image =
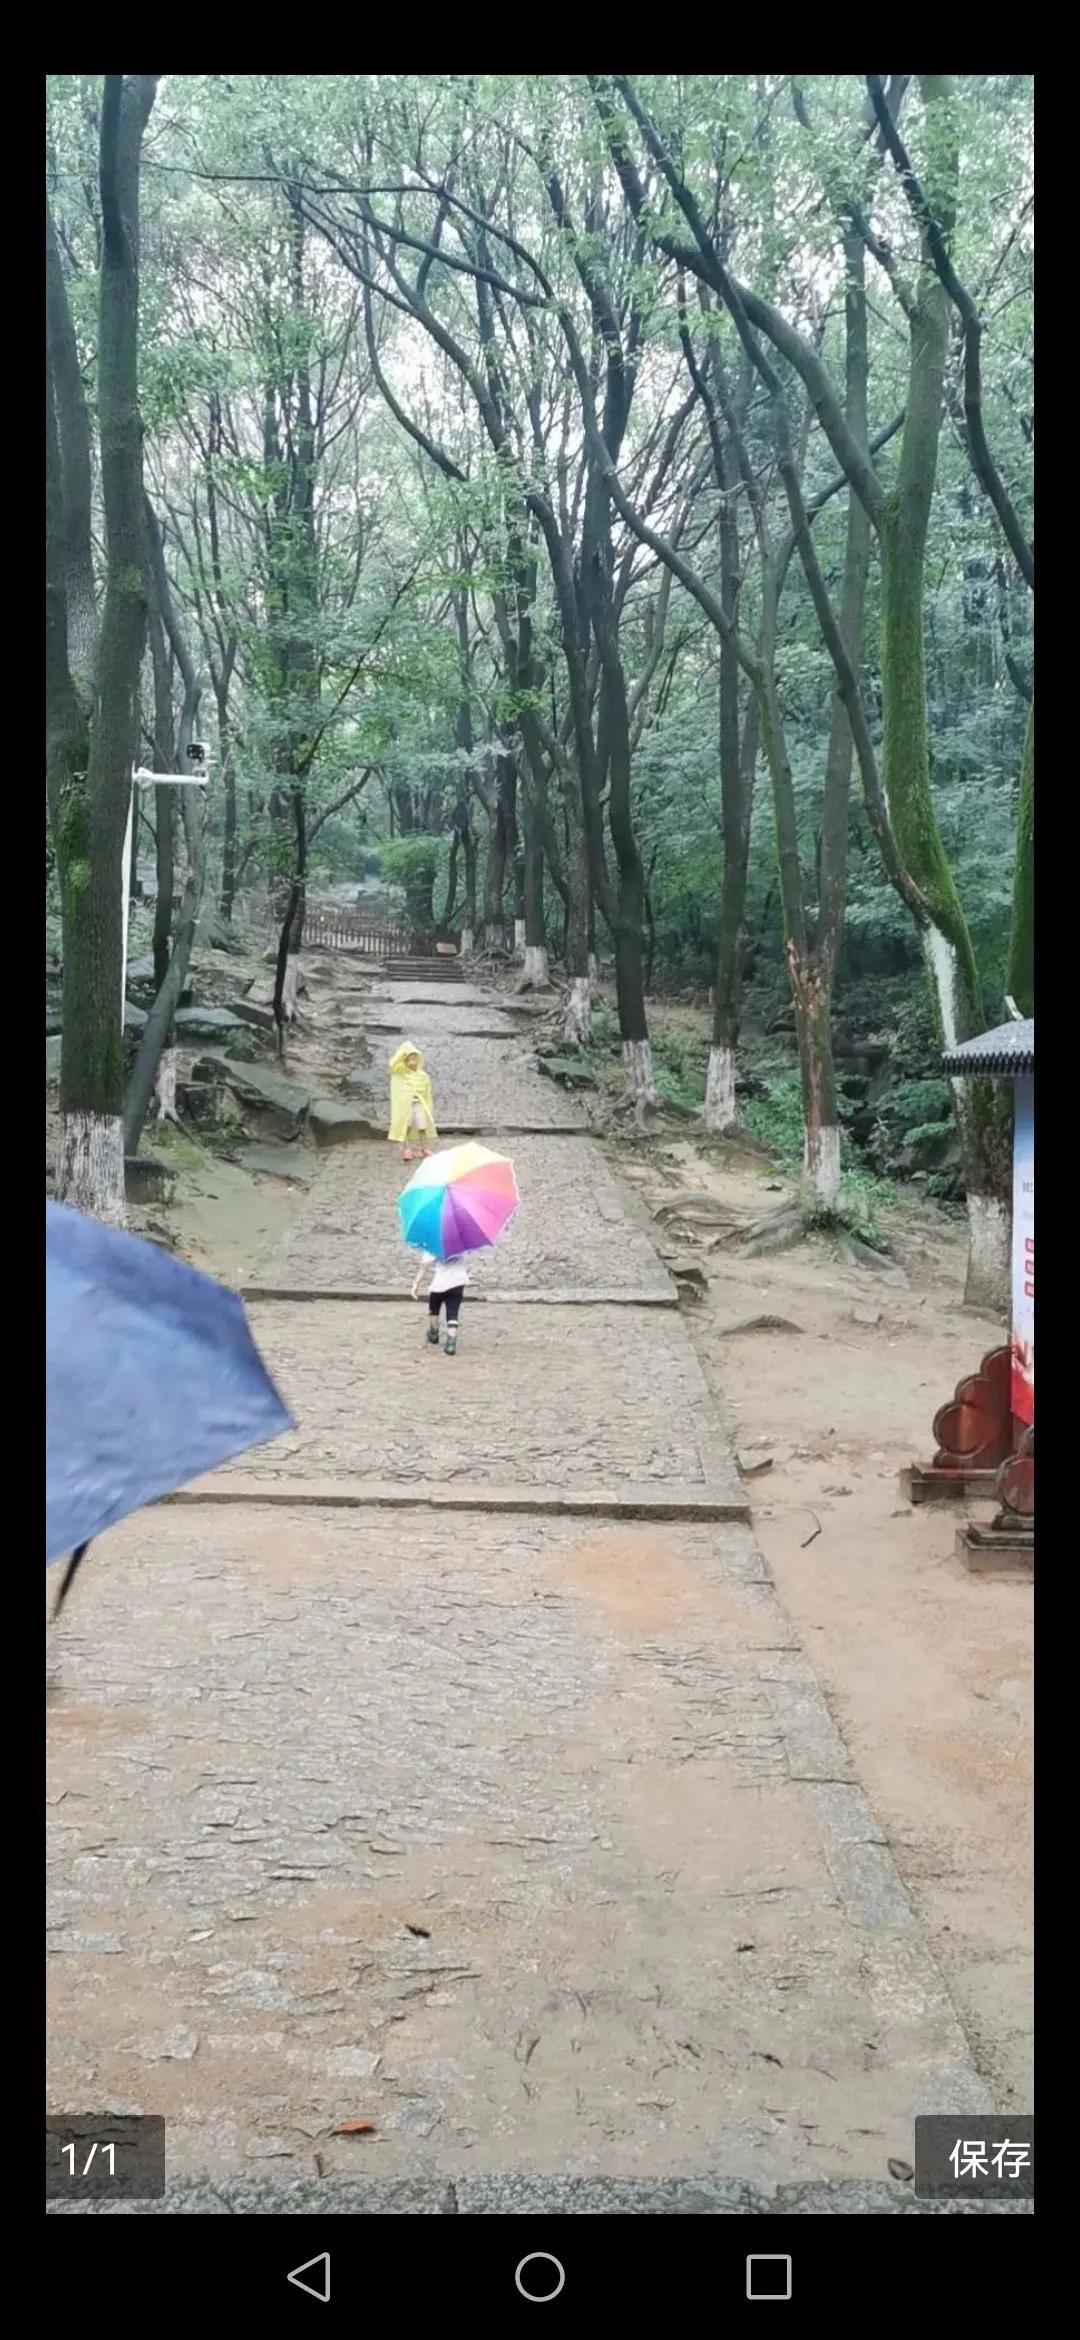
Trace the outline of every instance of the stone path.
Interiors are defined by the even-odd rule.
[[[673,1284],[659,1261],[637,1203],[613,1175],[596,1140],[540,1134],[515,1135],[511,1148],[523,1201],[495,1252],[478,1258],[472,1289],[488,1295],[533,1287],[576,1292],[619,1290],[674,1300]],[[414,1265],[400,1242],[395,1206],[403,1178],[397,1148],[379,1143],[334,1151],[285,1237],[262,1255],[252,1278],[253,1290],[346,1291],[391,1284],[407,1295]],[[548,1088],[533,1076],[543,1110]]]
[[[187,2185],[554,2179],[806,2187],[887,2187],[889,2156],[909,2161],[915,2111],[977,2111],[985,2102],[961,2029],[821,1694],[769,1580],[684,1326],[638,1210],[589,1136],[552,1134],[542,1124],[512,1145],[525,1202],[466,1306],[458,1358],[424,1350],[419,1307],[342,1296],[411,1278],[392,1217],[401,1166],[376,1142],[330,1155],[255,1278],[252,1325],[297,1415],[297,1432],[177,1503],[127,1522],[103,1541],[60,1633],[50,1723],[50,2105],[165,2112],[171,2173]],[[448,1028],[430,1047],[436,1095],[488,1110],[502,1048]],[[519,1042],[513,1065],[514,1110],[542,1115],[550,1100]]]

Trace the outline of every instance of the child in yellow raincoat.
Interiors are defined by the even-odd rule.
[[[390,1082],[390,1121],[388,1140],[402,1145],[402,1161],[407,1164],[412,1158],[411,1139],[417,1138],[422,1156],[431,1151],[429,1140],[437,1141],[438,1134],[435,1122],[431,1080],[424,1068],[420,1052],[412,1043],[404,1042],[389,1060]]]

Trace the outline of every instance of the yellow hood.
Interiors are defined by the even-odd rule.
[[[392,1141],[405,1143],[413,1127],[420,1127],[421,1137],[437,1137],[431,1079],[424,1069],[420,1052],[413,1043],[406,1041],[400,1045],[389,1060],[391,1117],[388,1135]],[[406,1061],[411,1055],[417,1058],[416,1068],[410,1068]]]

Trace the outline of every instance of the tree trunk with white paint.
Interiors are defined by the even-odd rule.
[[[814,1202],[829,1209],[834,1208],[839,1198],[841,1179],[841,1143],[839,1125],[819,1122],[815,1127],[807,1126],[804,1137],[803,1171],[805,1184]]]
[[[1004,1084],[956,1079],[950,1083],[965,1178],[969,1241],[965,1280],[965,1304],[1001,1310],[1007,1307],[1010,1271],[1011,1152],[1011,1097]],[[932,987],[939,1033],[945,1050],[980,1032],[985,1021],[971,947],[964,929],[970,963],[965,969],[964,956],[940,928],[930,925],[925,934],[926,959]]]
[[[930,777],[925,638],[925,553],[942,418],[951,303],[924,248],[917,299],[911,319],[907,404],[896,486],[886,500],[881,527],[881,670],[883,725],[882,768],[889,813],[900,858],[923,897],[927,919],[923,936],[942,1042],[946,1048],[980,1033],[987,1019],[973,944],[938,827]],[[996,1306],[1007,1295],[1007,1259],[994,1231],[1007,1213],[1012,1180],[1008,1106],[998,1084],[978,1081],[953,1084],[972,1239],[966,1296]],[[952,212],[958,169],[947,76],[920,76],[928,119],[938,138],[942,217]],[[1000,1278],[993,1264],[1001,1248]]]
[[[515,961],[523,962],[526,954],[526,929],[524,917],[515,917],[513,928],[513,954]]]
[[[588,977],[579,975],[571,978],[570,985],[565,1000],[562,1023],[562,1037],[566,1043],[576,1046],[586,1046],[589,1040],[591,1031],[591,991]]]
[[[547,948],[542,945],[525,945],[523,971],[517,986],[518,991],[533,990],[547,990],[550,986]]]
[[[475,954],[475,934],[472,926],[463,926],[461,930],[459,955],[462,960],[471,959]]]
[[[295,1020],[299,992],[300,964],[299,951],[290,951],[286,965],[282,990],[282,1005],[283,1021],[288,1022]]]
[[[749,864],[751,817],[759,735],[759,710],[756,696],[751,694],[744,731],[740,731],[740,670],[733,633],[721,639],[719,657],[719,750],[724,857],[715,982],[712,999],[712,1026],[703,1121],[706,1134],[719,1135],[738,1127],[735,1068],[742,1009],[745,911]],[[737,474],[733,447],[728,439],[718,443],[722,460],[717,484],[723,488],[719,510],[722,602],[733,629],[737,620],[742,577],[736,495]]]
[[[1034,1016],[1034,702],[1032,697],[1024,747],[1017,818],[1011,933],[1006,975],[1006,989],[1024,1016]]]
[[[56,1172],[56,1194],[59,1201],[106,1224],[123,1227],[126,1220],[123,1124],[120,1115],[101,1115],[77,1109],[64,1114]]]
[[[642,1109],[659,1109],[660,1099],[655,1083],[650,1040],[646,1038],[625,1040],[622,1045],[622,1057],[628,1085],[637,1106]]]
[[[990,1309],[1007,1317],[1010,1273],[1011,1215],[1008,1206],[995,1196],[982,1193],[969,1193],[967,1197],[969,1244],[964,1299],[967,1306]]]
[[[57,1198],[116,1225],[124,1223],[122,990],[126,877],[124,853],[137,734],[139,680],[146,626],[148,586],[142,479],[142,431],[138,405],[138,182],[141,139],[154,99],[157,76],[104,76],[100,122],[101,247],[95,396],[100,442],[100,486],[106,548],[106,591],[94,666],[92,707],[81,718],[71,668],[81,663],[70,633],[64,557],[65,524],[71,520],[72,462],[61,460],[57,415],[64,379],[63,354],[56,342],[66,295],[61,272],[51,278],[48,389],[46,403],[46,774],[61,891],[63,934],[62,1131],[56,1179]],[[90,470],[87,415],[63,412],[67,458],[77,447],[83,486]]]
[[[737,1128],[736,1082],[736,1061],[734,1049],[730,1046],[713,1044],[709,1052],[703,1120],[705,1133],[717,1136],[726,1134]]]
[[[840,1193],[841,1155],[837,1092],[831,1030],[831,979],[828,970],[815,963],[801,964],[789,945],[789,968],[795,1000],[804,1126],[803,1185],[807,1205],[834,1209]]]
[[[160,1057],[155,1075],[154,1096],[154,1110],[156,1121],[178,1122],[177,1101],[177,1075],[178,1049],[173,1046],[165,1049]]]
[[[186,980],[205,885],[205,802],[200,790],[159,788],[157,800],[178,798],[188,865],[178,916],[171,921],[175,866],[171,844],[166,868],[171,919],[155,930],[156,995],[129,1074],[124,1100],[124,1143],[127,1156],[137,1155],[147,1112],[152,1104],[157,1119],[175,1122],[177,1053],[173,1016]],[[153,596],[150,631],[155,683],[155,770],[184,770],[198,708],[199,678],[175,609],[165,566],[160,526],[148,498],[145,505]],[[184,696],[178,732],[174,729],[171,676],[165,650],[166,639],[183,680]]]

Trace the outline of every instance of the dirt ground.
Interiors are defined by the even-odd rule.
[[[1002,1335],[993,1319],[962,1307],[964,1229],[932,1205],[903,1197],[883,1218],[903,1281],[846,1266],[823,1239],[772,1256],[742,1259],[679,1230],[670,1249],[705,1266],[709,1289],[687,1321],[743,1465],[772,1464],[752,1473],[754,1527],[784,1603],[806,1644],[865,1787],[887,1828],[895,1857],[1002,2111],[1032,2109],[1032,1741],[1033,1587],[1029,1580],[973,1576],[954,1553],[958,1514],[952,1506],[914,1509],[899,1492],[898,1472],[913,1460],[930,1460],[932,1414]],[[684,1191],[713,1194],[739,1224],[784,1201],[775,1168],[732,1147],[703,1153],[677,1141],[622,1165],[653,1208]],[[725,1336],[722,1327],[753,1315],[775,1315],[799,1330],[762,1329]]]

